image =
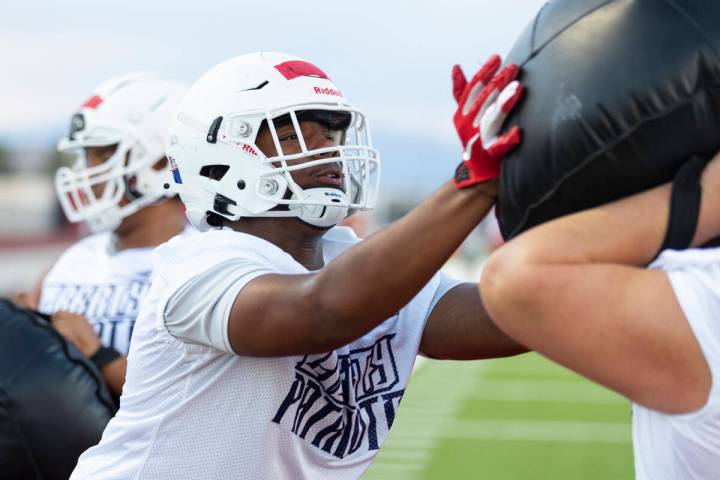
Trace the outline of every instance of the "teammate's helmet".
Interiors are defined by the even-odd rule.
[[[235,57],[215,67],[191,87],[171,125],[168,152],[175,183],[170,189],[178,192],[185,205],[189,220],[198,229],[206,231],[218,216],[231,220],[247,217],[296,217],[318,227],[331,227],[356,210],[370,210],[374,205],[379,182],[379,154],[372,146],[367,118],[350,105],[340,91],[319,68],[297,57],[277,52],[264,52]],[[341,165],[345,188],[302,188],[292,179],[291,172],[328,163]],[[305,119],[314,120],[343,133],[338,145],[309,150],[300,130],[300,122]],[[283,153],[276,131],[279,122],[291,122],[301,149],[300,153]],[[260,127],[269,129],[277,154],[270,157],[255,144]],[[301,164],[292,161],[307,157],[313,157]]]
[[[68,219],[73,222],[85,221],[92,231],[118,228],[122,219],[144,207],[173,194],[162,187],[171,178],[169,165],[155,170],[154,165],[165,156],[164,150],[167,140],[168,125],[187,87],[181,83],[155,73],[133,73],[109,80],[98,87],[93,94],[72,117],[68,135],[59,141],[58,150],[75,154],[74,166],[58,168],[55,179],[56,190],[62,207]],[[115,152],[108,160],[99,165],[89,166],[83,147],[98,147],[117,145]],[[119,205],[124,196],[125,202]]]

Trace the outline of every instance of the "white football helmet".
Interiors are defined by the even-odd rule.
[[[297,57],[275,51],[243,55],[221,63],[198,80],[187,93],[170,128],[168,152],[175,184],[168,188],[179,193],[191,223],[201,231],[217,225],[221,217],[232,221],[245,217],[295,217],[322,228],[333,226],[356,210],[369,210],[374,206],[379,183],[380,165],[379,154],[372,146],[367,118],[350,104],[321,69]],[[342,168],[343,188],[302,188],[292,179],[291,172],[331,163]],[[342,132],[336,145],[309,149],[300,129],[302,119],[316,120]],[[276,130],[278,120],[290,122],[298,138],[301,153],[283,153]],[[263,124],[269,128],[277,154],[270,157],[256,145],[257,135]],[[310,158],[300,165],[293,160]]]
[[[72,222],[86,221],[92,232],[117,228],[124,218],[144,207],[174,194],[163,187],[171,179],[170,166],[157,170],[152,167],[164,157],[169,123],[187,87],[181,83],[156,73],[132,73],[109,80],[100,85],[72,117],[68,135],[60,140],[57,150],[73,154],[76,158],[72,167],[62,167],[56,172],[55,184],[60,203],[68,219]],[[98,147],[117,145],[116,150],[108,160],[99,165],[89,166],[83,147]]]

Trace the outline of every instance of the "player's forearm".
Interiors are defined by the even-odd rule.
[[[661,246],[667,227],[671,184],[667,184],[628,198],[561,218],[535,228],[508,243],[504,255],[516,263],[572,264],[577,263],[614,263],[643,266],[653,259]]]
[[[120,395],[125,381],[127,365],[127,357],[121,355],[120,357],[108,363],[101,368],[101,373],[105,381],[108,385],[111,391],[116,395]]]
[[[668,226],[670,199],[672,185],[668,183],[663,185],[609,204],[564,217],[535,228],[515,239],[506,246],[502,255],[515,263],[544,263],[548,264],[577,263],[611,263],[642,266],[650,262],[657,254],[664,240]],[[701,178],[701,206],[695,233],[691,246],[699,246],[720,235],[720,164],[717,158],[708,164]]]
[[[477,284],[465,283],[456,286],[446,293],[435,306],[426,324],[420,346],[420,350],[423,354],[432,358],[447,360],[474,360],[509,356],[523,353],[528,350],[509,337],[497,327],[488,314],[481,300]]]
[[[483,271],[480,289],[483,302],[494,321],[515,339],[537,348],[529,343],[526,334],[539,334],[531,328],[551,322],[580,301],[584,305],[595,305],[598,300],[592,295],[603,290],[610,280],[601,275],[594,279],[592,288],[581,289],[595,265],[604,264],[644,265],[652,260],[660,248],[665,234],[669,211],[670,183],[616,202],[557,219],[534,228],[509,242],[490,257]],[[560,302],[548,301],[549,283],[564,292],[574,291],[573,299]]]
[[[312,289],[318,297],[319,310],[322,314],[316,317],[323,323],[322,331],[330,332],[342,339],[350,340],[367,331],[394,313],[412,299],[446,261],[472,230],[486,215],[494,203],[494,198],[484,193],[482,187],[458,190],[449,182],[407,215],[350,250],[328,265],[313,281]]]

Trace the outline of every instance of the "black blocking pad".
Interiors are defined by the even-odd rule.
[[[36,313],[18,308],[8,301],[0,300],[0,477],[7,480],[22,479],[67,479],[75,466],[81,453],[98,442],[107,423],[116,411],[112,398],[97,369],[78,351],[49,326],[46,320]]]
[[[534,226],[554,218],[612,201],[670,181],[680,166],[694,156],[709,158],[720,149],[720,27],[720,2],[703,0],[553,0],[546,4],[515,44],[506,61],[522,66],[521,80],[527,87],[525,98],[506,123],[522,127],[522,144],[502,161],[497,214],[503,238],[508,239]]]

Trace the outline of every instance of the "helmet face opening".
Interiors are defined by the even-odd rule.
[[[182,174],[182,183],[176,182],[175,190],[179,192],[192,223],[201,230],[208,228],[205,221],[208,211],[232,221],[245,217],[297,217],[308,223],[319,226],[332,226],[356,211],[374,208],[380,177],[380,154],[373,148],[368,121],[364,114],[350,105],[326,75],[315,74],[320,70],[305,61],[281,53],[258,53],[235,58],[221,64],[200,79],[185,97],[171,129],[169,152]],[[221,212],[214,208],[217,196],[224,199]],[[215,178],[219,172],[217,165],[227,166],[220,179]]]
[[[353,120],[351,113],[342,111],[324,110],[303,110],[296,112],[297,121],[301,122],[306,121],[313,121],[318,123],[331,130],[342,131],[348,129]],[[292,123],[291,115],[288,112],[272,120],[276,128]],[[260,128],[268,125],[264,121]]]
[[[287,182],[291,197],[282,199],[277,203],[290,205],[304,201],[310,205],[327,205],[324,199],[310,198],[295,180],[293,174],[297,175],[308,170],[323,172],[323,168],[338,165],[343,183],[334,187],[347,195],[329,198],[330,206],[367,210],[373,206],[379,178],[379,156],[372,146],[366,121],[362,113],[354,109],[338,107],[315,109],[299,109],[302,107],[290,109],[286,112],[275,112],[273,117],[266,120],[275,148],[275,154],[263,159],[263,163],[272,165],[274,174],[282,174]],[[339,133],[335,142],[328,142],[317,148],[309,144],[302,127],[302,121],[316,122],[329,130]],[[285,130],[283,134],[288,135],[288,128],[293,137],[297,138],[297,144],[292,144],[293,150],[289,152],[278,132],[281,128]]]

